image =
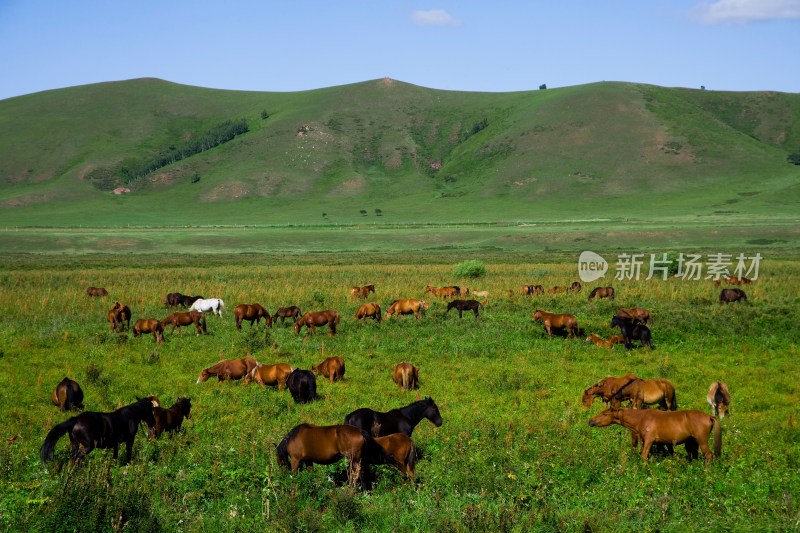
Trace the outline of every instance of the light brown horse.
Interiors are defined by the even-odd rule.
[[[371,294],[375,292],[374,284],[371,284],[363,286],[354,286],[351,291],[352,297],[357,298],[366,299],[371,291]]]
[[[400,471],[404,479],[410,479],[413,483],[415,474],[416,449],[412,439],[408,436],[402,433],[395,433],[381,437],[374,437],[375,442],[382,448],[386,456],[391,457],[394,461],[392,464]]]
[[[712,460],[712,454],[708,444],[712,429],[714,433],[714,457],[719,458],[722,450],[721,425],[716,418],[696,410],[668,411],[631,409],[613,409],[607,409],[589,420],[590,427],[603,427],[613,424],[617,424],[629,429],[634,436],[639,436],[643,442],[641,456],[645,461],[653,444],[664,444],[668,446],[684,443],[690,460],[698,457],[698,447],[703,452],[707,464]]]
[[[429,308],[429,304],[423,300],[409,299],[401,299],[392,302],[384,317],[388,319],[388,317],[413,314],[417,320],[421,316],[425,317],[425,311]]]
[[[278,390],[283,390],[286,386],[286,382],[293,369],[288,363],[279,363],[268,365],[258,363],[243,379],[243,384],[248,384],[253,381],[264,386],[277,386]]]
[[[299,334],[302,327],[305,326],[307,329],[306,336],[315,334],[315,328],[321,326],[328,325],[330,330],[330,335],[335,335],[337,326],[340,320],[340,316],[338,312],[334,310],[326,310],[317,312],[310,311],[305,313],[302,317],[295,322],[294,327],[295,334]]]
[[[408,391],[419,387],[419,368],[408,362],[402,362],[397,364],[393,371],[392,378],[399,388],[405,391]]]
[[[88,287],[86,292],[89,297],[103,297],[108,296],[108,292],[105,288],[99,287]]]
[[[166,409],[159,406],[153,406],[153,413],[154,425],[147,424],[150,439],[157,439],[163,431],[168,431],[172,436],[176,431],[180,431],[182,424],[184,418],[190,419],[191,404],[190,399],[181,396],[172,407]]]
[[[595,298],[608,298],[614,301],[615,297],[615,292],[614,288],[609,286],[610,287],[597,287],[592,290],[589,295],[588,301],[591,301]]]
[[[203,333],[207,332],[205,315],[203,313],[196,311],[188,311],[184,312],[173,312],[160,322],[163,329],[168,325],[172,325],[170,332],[170,336],[177,327],[181,334],[180,327],[194,324],[196,330],[196,335],[200,335]]]
[[[550,295],[555,295],[560,293],[564,293],[568,292],[569,288],[565,286],[554,286],[554,287],[547,289],[547,294]]]
[[[264,318],[267,327],[271,327],[273,321],[271,316],[267,310],[257,302],[253,304],[240,304],[235,307],[234,314],[237,329],[241,331],[241,325],[244,320],[250,321],[251,328],[255,322],[257,326],[260,322],[261,318]]]
[[[367,318],[372,318],[378,322],[380,322],[382,317],[382,312],[380,306],[375,302],[370,302],[361,305],[358,309],[355,315],[355,318],[363,321]]]
[[[714,281],[715,285],[719,287],[723,282],[730,285],[749,285],[753,282],[751,279],[744,277],[738,277],[727,275],[723,275],[722,277],[717,279]]]
[[[219,382],[226,380],[240,380],[254,369],[259,363],[253,358],[248,356],[240,359],[227,360],[223,360],[203,370],[195,383],[205,382],[211,377],[216,376]]]
[[[107,317],[110,324],[111,331],[117,331],[117,327],[119,327],[120,331],[124,330],[123,324],[127,324],[128,329],[130,330],[131,311],[129,307],[116,301],[114,305],[107,313]]]
[[[664,379],[658,379],[644,380],[637,378],[629,380],[626,384],[622,385],[612,397],[611,402],[611,407],[619,407],[620,402],[631,400],[633,409],[639,409],[646,405],[651,405],[658,404],[662,409],[669,410],[677,410],[677,403],[675,393],[675,389],[672,383]]]
[[[609,340],[604,339],[596,334],[593,333],[586,337],[586,342],[591,342],[597,346],[602,348],[611,349],[613,348],[615,343]]]
[[[707,397],[707,401],[712,408],[714,416],[718,416],[720,419],[725,417],[728,412],[731,401],[731,397],[727,385],[723,382],[719,381],[715,381],[710,386]]]
[[[652,318],[650,312],[643,308],[637,307],[618,310],[615,316],[633,321],[633,323],[638,322],[645,325],[649,322],[652,323]]]
[[[425,293],[429,292],[436,296],[443,298],[451,298],[460,295],[460,288],[456,286],[441,287],[435,287],[430,285],[426,285],[425,289]]]
[[[341,357],[335,356],[333,357],[329,357],[317,365],[312,366],[312,371],[317,374],[327,378],[333,383],[342,379],[345,373],[345,362]]]
[[[622,386],[637,378],[634,374],[629,374],[619,377],[608,376],[602,379],[584,391],[582,397],[582,403],[584,407],[590,407],[596,398],[601,398],[604,406],[610,402],[612,398]]]
[[[66,377],[55,387],[51,395],[51,400],[62,412],[66,410],[79,409],[83,407],[83,391],[77,382]]]
[[[614,344],[624,344],[625,340],[623,336],[621,335],[613,335],[608,338],[608,341],[613,343]]]
[[[152,318],[150,319],[139,319],[134,323],[133,332],[134,338],[144,334],[152,334],[154,340],[157,344],[163,342],[163,328],[160,321],[157,319]]]
[[[567,332],[567,337],[574,337],[578,335],[578,323],[576,317],[570,314],[557,314],[536,310],[530,322],[542,321],[549,337],[552,338],[552,329],[565,329]]]

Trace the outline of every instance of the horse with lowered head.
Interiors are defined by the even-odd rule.
[[[549,337],[552,338],[552,329],[562,329],[566,330],[568,338],[578,336],[579,334],[578,322],[575,316],[571,314],[557,314],[536,310],[530,322],[535,322],[541,320]]]
[[[354,318],[363,321],[367,318],[372,318],[378,322],[380,322],[382,317],[382,312],[380,306],[375,302],[368,302],[370,303],[365,303],[360,306],[357,311]]]
[[[394,433],[402,433],[410,437],[414,429],[423,418],[427,418],[437,427],[441,426],[442,420],[438,407],[432,398],[428,397],[401,408],[391,410],[387,412],[380,412],[367,408],[358,409],[348,414],[345,418],[345,424],[353,425],[376,437],[388,435]]]
[[[728,413],[731,397],[727,386],[724,382],[718,381],[714,381],[710,387],[707,396],[707,402],[712,408],[713,414],[721,419]]]
[[[660,379],[644,380],[633,377],[626,384],[622,385],[612,397],[611,402],[611,407],[619,407],[621,401],[631,401],[633,409],[639,409],[646,405],[651,405],[658,404],[662,409],[669,410],[677,410],[677,404],[674,385],[666,379]]]
[[[419,368],[408,362],[402,362],[397,364],[393,371],[392,378],[399,388],[405,391],[408,391],[419,387]]]
[[[614,301],[615,297],[615,292],[614,288],[609,286],[610,287],[597,287],[593,289],[590,293],[588,297],[588,301],[592,301],[594,298],[608,298]]]
[[[424,318],[426,310],[430,307],[428,303],[422,300],[410,299],[400,299],[392,302],[387,311],[384,318],[388,318],[392,316],[396,316],[414,314],[415,318],[419,319],[422,315]]]
[[[447,307],[446,313],[449,313],[450,310],[454,308],[458,310],[459,318],[462,318],[463,311],[472,311],[477,319],[479,316],[479,309],[483,309],[483,303],[475,300],[458,300],[454,300],[449,303]]]
[[[79,409],[83,407],[83,399],[84,395],[82,390],[77,382],[65,376],[62,381],[56,386],[51,395],[51,400],[62,412],[66,410]]]
[[[180,327],[194,324],[196,331],[196,335],[200,335],[203,333],[207,332],[206,321],[205,317],[202,312],[194,311],[179,312],[177,311],[172,313],[165,318],[161,320],[161,325],[163,329],[168,325],[172,325],[170,332],[170,336],[177,327],[180,334]]]
[[[263,386],[277,386],[278,390],[283,390],[286,386],[286,382],[293,369],[288,363],[279,363],[268,365],[258,363],[243,379],[243,384],[248,384],[253,381]]]
[[[248,320],[252,328],[254,323],[258,325],[261,319],[264,319],[267,327],[271,327],[273,321],[271,316],[267,310],[261,305],[257,303],[252,304],[239,304],[234,309],[234,315],[237,329],[241,331],[241,325],[244,320]]]
[[[341,357],[335,356],[333,357],[329,357],[317,365],[312,366],[312,370],[314,373],[330,379],[331,383],[342,380],[345,373],[345,362]]]
[[[317,312],[308,311],[299,319],[295,322],[294,327],[295,334],[299,334],[304,325],[307,329],[306,336],[315,334],[315,328],[320,326],[329,325],[330,335],[335,335],[337,326],[340,320],[340,316],[338,312],[334,310],[325,310]]]
[[[619,377],[607,376],[582,392],[582,403],[584,407],[590,407],[596,398],[600,398],[604,406],[609,403],[618,390],[632,380],[638,378],[633,374],[629,374]]]
[[[610,327],[619,327],[624,341],[625,347],[629,350],[633,348],[631,340],[639,340],[642,347],[647,346],[654,350],[651,338],[651,332],[649,328],[642,324],[636,324],[634,320],[615,316],[610,323]]]
[[[317,399],[316,384],[316,379],[314,373],[308,370],[294,369],[287,379],[286,384],[292,397],[296,403],[308,403]]]
[[[89,297],[103,297],[108,296],[108,292],[105,288],[99,287],[88,287],[86,292]]]
[[[189,308],[190,311],[197,311],[203,313],[210,312],[220,317],[222,317],[225,306],[224,301],[218,298],[212,298],[206,299],[200,298],[193,302]]]
[[[649,322],[652,322],[652,318],[649,312],[643,308],[637,307],[635,308],[619,309],[615,316],[633,321],[635,323],[640,323],[645,325]]]
[[[157,344],[163,342],[163,327],[158,319],[150,318],[152,319],[139,319],[134,323],[133,332],[134,338],[144,334],[152,334],[154,340]]]
[[[218,381],[229,380],[239,380],[243,378],[257,366],[258,362],[253,358],[248,356],[240,359],[222,360],[215,364],[207,368],[203,369],[196,382],[198,384],[206,381],[212,377],[217,377]]]
[[[747,301],[747,296],[745,292],[741,289],[737,288],[732,288],[728,289],[724,289],[720,292],[719,299],[719,304],[721,305],[724,303],[731,303],[741,301]]]

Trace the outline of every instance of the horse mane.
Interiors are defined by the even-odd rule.
[[[590,298],[594,297],[596,294],[600,289],[600,287],[596,287],[590,292],[589,297]]]
[[[279,443],[276,448],[276,452],[278,459],[278,463],[281,465],[288,465],[289,463],[288,444],[298,433],[301,429],[312,426],[307,423],[303,423],[294,427]]]
[[[621,396],[622,391],[634,382],[638,380],[639,380],[638,376],[633,378],[629,379],[627,383],[626,383],[621,387],[620,387],[614,395],[615,400],[621,400],[622,398],[622,394]]]

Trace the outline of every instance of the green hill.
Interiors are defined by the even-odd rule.
[[[617,217],[679,220],[707,216],[777,219],[796,216],[800,193],[800,167],[787,163],[787,155],[800,150],[800,95],[768,92],[736,93],[667,88],[627,83],[601,83],[558,89],[509,93],[476,93],[432,90],[389,79],[295,93],[268,93],[214,90],[180,85],[156,79],[139,79],[49,91],[0,101],[0,226],[83,226],[218,224],[298,224],[538,221]],[[215,146],[201,146],[209,135],[227,121],[243,121],[249,130]],[[132,190],[120,196],[109,191],[119,185]],[[156,169],[142,176],[135,172],[150,165]]]

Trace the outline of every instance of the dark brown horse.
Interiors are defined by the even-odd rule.
[[[584,407],[590,407],[596,398],[601,398],[604,405],[608,404],[620,388],[631,381],[638,378],[633,374],[629,374],[619,377],[608,376],[602,379],[584,391],[582,397],[582,403]]]
[[[267,310],[257,302],[253,304],[240,304],[235,307],[234,314],[237,329],[241,331],[241,325],[242,321],[246,320],[250,322],[251,328],[255,322],[255,324],[259,324],[261,318],[264,318],[267,327],[271,327],[273,321],[271,316]]]
[[[370,284],[363,286],[357,287],[353,287],[351,291],[352,297],[357,298],[366,299],[370,293],[375,293],[375,289],[374,284]]]
[[[712,429],[714,433],[714,457],[721,457],[722,442],[721,437],[721,425],[716,418],[696,410],[668,411],[633,409],[611,409],[604,411],[589,420],[589,425],[593,427],[603,427],[613,424],[617,424],[629,429],[634,437],[639,436],[643,442],[641,456],[645,461],[653,444],[663,444],[667,445],[684,444],[690,459],[698,458],[698,448],[703,452],[707,463],[711,461],[712,455],[709,445],[709,441]]]
[[[252,380],[261,385],[272,386],[277,386],[278,390],[283,390],[286,386],[286,381],[294,369],[287,363],[279,363],[268,365],[259,363],[243,379],[243,384],[249,384]]]
[[[650,329],[646,325],[636,323],[631,319],[614,316],[610,323],[610,327],[619,327],[621,332],[626,349],[633,349],[632,340],[639,340],[642,347],[647,346],[654,349],[652,342],[651,333]]]
[[[166,409],[158,406],[153,407],[153,411],[154,425],[147,424],[148,428],[148,433],[151,439],[155,439],[159,437],[162,432],[167,431],[172,435],[177,431],[180,431],[182,424],[184,418],[190,419],[191,404],[190,399],[181,396],[172,407]]]
[[[570,286],[570,291],[576,293],[581,291],[582,290],[582,286],[580,282],[578,281],[574,281]]]
[[[239,380],[243,378],[253,370],[259,363],[253,358],[248,356],[240,359],[227,360],[223,360],[203,370],[195,383],[205,382],[210,378],[216,376],[218,381],[229,380]]]
[[[134,323],[133,332],[134,338],[144,334],[152,334],[155,343],[163,343],[163,327],[158,319],[150,318],[152,319],[139,319]]]
[[[82,390],[78,383],[66,377],[56,386],[51,395],[52,401],[62,412],[66,410],[79,409],[83,409],[83,399],[84,395]]]
[[[720,292],[719,299],[719,304],[721,305],[724,303],[731,303],[739,301],[747,301],[747,297],[745,293],[742,289],[736,288],[732,288],[728,289],[724,289]]]
[[[567,337],[576,337],[579,333],[578,323],[575,316],[570,314],[557,314],[536,310],[530,322],[535,322],[541,320],[549,337],[552,338],[552,329],[565,329],[567,333]]]
[[[394,433],[402,433],[410,437],[414,429],[423,418],[427,418],[437,427],[441,427],[442,419],[438,407],[432,398],[428,397],[401,408],[391,410],[387,412],[380,412],[367,408],[358,409],[348,414],[345,418],[345,424],[353,425],[367,432],[375,437],[384,436]]]
[[[378,322],[380,322],[382,318],[382,312],[380,306],[375,302],[368,302],[370,303],[365,303],[360,306],[355,314],[355,318],[363,321],[367,318],[372,318]]]
[[[122,304],[119,302],[115,302],[114,306],[108,311],[107,316],[112,331],[117,331],[118,326],[121,332],[124,328],[125,323],[130,330],[131,309],[126,305]]]
[[[610,287],[597,287],[593,289],[590,293],[588,297],[588,301],[592,301],[594,298],[608,298],[614,301],[615,297],[615,292],[614,288],[609,286]]]
[[[345,362],[341,357],[336,356],[332,357],[329,357],[317,365],[312,366],[312,371],[317,374],[327,378],[333,383],[342,379],[345,373]]]
[[[723,382],[719,381],[715,381],[710,386],[707,397],[707,401],[712,408],[714,416],[718,416],[721,420],[728,412],[731,401],[731,397],[727,385]]]
[[[305,313],[302,317],[295,322],[294,327],[295,334],[299,334],[304,325],[307,329],[306,336],[315,334],[315,328],[328,324],[331,335],[335,335],[337,326],[340,320],[340,316],[338,312],[334,310],[326,310],[317,312],[310,311]]]
[[[108,292],[105,288],[99,287],[88,287],[86,292],[89,297],[103,297],[108,296]]]
[[[396,316],[414,314],[415,318],[419,319],[422,315],[424,318],[426,310],[430,307],[428,303],[422,300],[410,299],[400,299],[392,302],[390,305],[384,318],[388,318],[392,316]]]
[[[402,362],[397,364],[393,371],[392,378],[399,388],[405,391],[408,391],[419,387],[419,368],[408,362]]]
[[[447,313],[454,308],[458,310],[459,318],[462,318],[462,314],[465,310],[469,311],[473,311],[475,317],[478,318],[479,316],[479,309],[483,309],[483,303],[475,300],[453,300],[448,304],[446,312]]]
[[[292,397],[296,403],[308,403],[317,399],[316,384],[316,379],[313,371],[298,369],[294,369],[287,379],[286,384]]]
[[[282,307],[278,309],[273,317],[273,321],[277,321],[279,317],[281,320],[281,325],[283,325],[286,318],[291,318],[294,322],[302,315],[300,307],[296,306],[290,306],[288,307]]]
[[[171,335],[177,327],[180,334],[180,327],[192,324],[195,326],[197,335],[207,332],[206,321],[204,314],[197,311],[188,311],[184,312],[173,312],[160,322],[163,329],[168,325],[172,325],[170,332]]]
[[[203,299],[203,296],[191,296],[182,294],[178,292],[173,293],[169,293],[166,295],[164,303],[165,307],[174,307],[181,306],[186,308],[190,307],[193,303],[199,299]]]
[[[402,476],[409,479],[413,482],[415,474],[416,449],[412,439],[408,436],[401,433],[396,433],[385,436],[374,438],[375,442],[382,448],[386,456],[393,458],[392,464],[400,471]]]

